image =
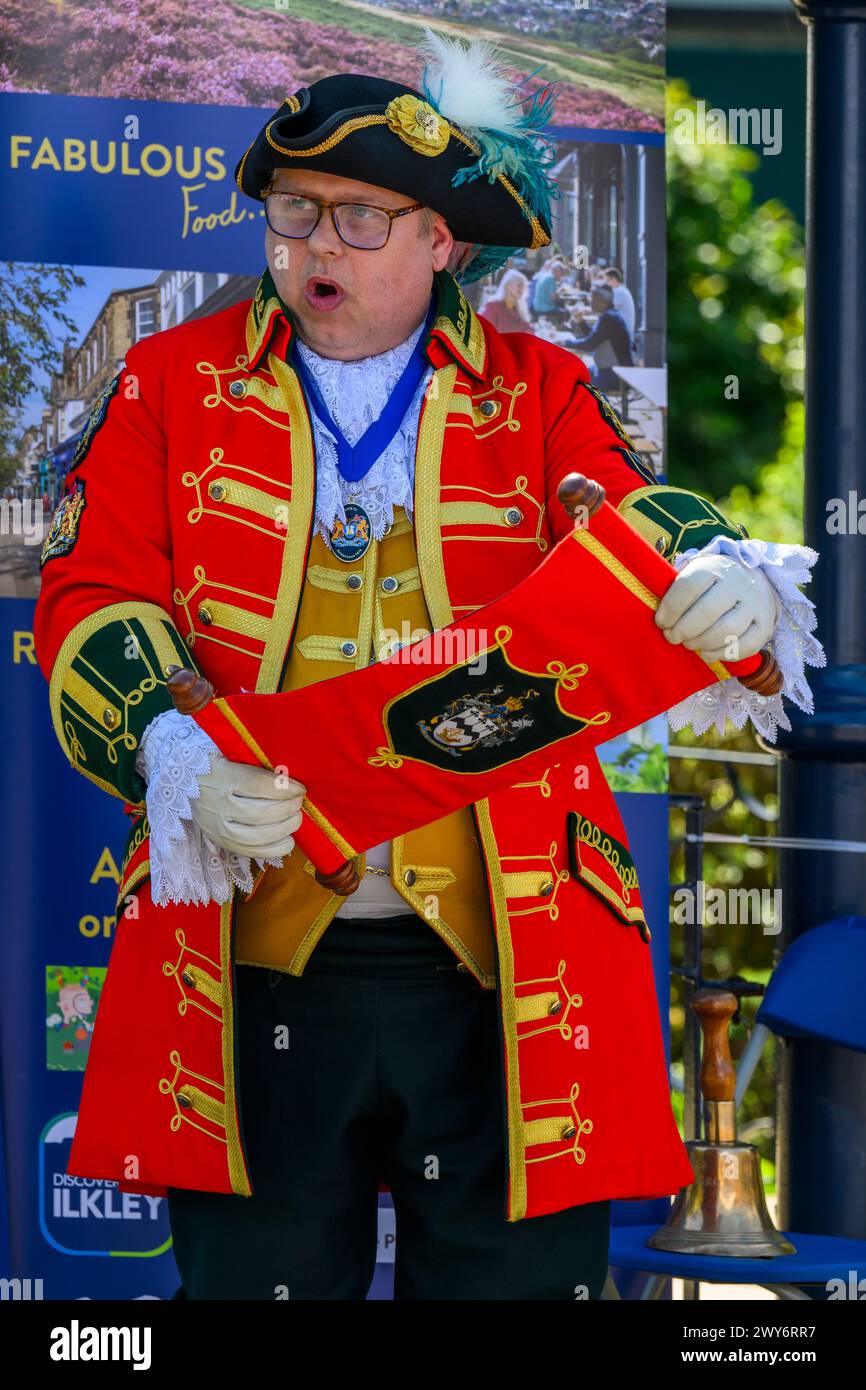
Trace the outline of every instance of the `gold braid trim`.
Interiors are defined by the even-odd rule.
[[[486,863],[493,908],[499,964],[502,1023],[505,1041],[505,1059],[509,1185],[508,1221],[515,1222],[525,1218],[527,1202],[526,1158],[523,1138],[524,1124],[520,1090],[517,1015],[518,1006],[515,994],[514,959],[509,919],[499,855],[491,820],[488,799],[475,803],[474,810]]]
[[[445,428],[457,375],[457,366],[452,364],[438,370],[433,378],[437,389],[428,395],[423,405],[418,434],[415,483],[416,499],[416,513],[415,517],[418,561],[422,590],[434,629],[444,627],[454,621],[446,579],[442,546],[440,474]]]
[[[287,148],[277,143],[271,134],[272,121],[265,129],[266,139],[273,149],[282,154],[286,154],[298,159],[314,157],[333,148],[349,135],[358,130],[379,125],[390,125],[386,114],[354,117],[345,122],[320,143],[307,149]],[[529,249],[538,249],[550,244],[550,238],[539,220],[505,174],[499,173],[497,179],[516,202],[532,228],[532,239]],[[481,154],[480,146],[460,129],[449,122],[450,134],[460,143],[477,155]],[[239,167],[237,182],[242,189],[243,168],[248,150]]]
[[[222,1021],[221,1036],[224,1083],[224,1120],[229,1174],[233,1193],[244,1196],[252,1196],[238,1125],[236,1105],[234,1055],[234,1003],[232,999],[232,932],[233,906],[231,902],[221,905],[220,916],[220,977]]]
[[[660,601],[622,562],[585,528],[577,527],[571,534],[574,539],[588,550],[602,564],[633,594],[649,607],[652,611],[656,611]],[[720,681],[730,679],[730,674],[722,662],[711,662],[702,657],[700,652],[696,652]]]
[[[383,114],[350,118],[328,137],[317,145],[303,150],[293,148],[289,149],[277,143],[270,133],[274,120],[266,128],[265,133],[268,143],[281,154],[288,154],[298,158],[312,157],[329,150],[338,144],[349,135],[360,129],[378,125],[388,125],[388,118]]]
[[[273,693],[279,688],[285,656],[292,639],[302,591],[309,539],[313,521],[315,478],[314,447],[310,422],[297,374],[271,353],[269,362],[286,404],[291,427],[292,449],[292,525],[286,536],[278,591],[274,603],[273,618],[256,684],[256,693]]]

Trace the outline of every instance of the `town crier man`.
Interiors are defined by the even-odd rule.
[[[474,313],[460,285],[493,272],[518,250],[550,243],[551,92],[523,101],[488,49],[427,36],[422,87],[345,73],[289,95],[238,162],[237,185],[265,211],[267,264],[252,300],[139,342],[91,412],[45,545],[35,634],[59,740],[75,769],[125,803],[131,822],[117,906],[118,926],[86,1074],[69,1171],[167,1197],[182,1294],[190,1299],[363,1299],[376,1262],[378,1191],[389,1188],[396,1215],[397,1299],[597,1299],[606,1277],[610,1199],[671,1195],[692,1177],[672,1115],[644,911],[622,824],[594,753],[579,780],[569,759],[357,856],[358,889],[348,897],[324,885],[294,839],[307,789],[291,776],[230,761],[173,704],[166,682],[177,666],[194,667],[221,693],[289,691],[356,672],[493,601],[527,578],[574,524],[556,494],[571,471],[599,482],[612,505],[680,570],[655,614],[667,638],[716,661],[774,645],[792,699],[808,701],[802,661],[815,659],[802,583],[810,556],[750,540],[704,497],[658,484],[579,358],[529,333],[500,333]],[[780,696],[755,695],[731,678],[676,707],[679,724],[753,720],[769,738],[784,715]],[[559,594],[562,625],[576,623],[593,594]],[[611,621],[609,662],[631,661]],[[326,746],[327,727],[305,732]]]

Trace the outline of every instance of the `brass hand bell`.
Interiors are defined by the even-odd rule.
[[[673,1252],[738,1257],[772,1257],[795,1253],[795,1247],[775,1228],[767,1210],[760,1169],[760,1156],[756,1146],[737,1140],[735,1103],[736,1075],[731,1058],[729,1023],[737,1008],[736,996],[726,991],[707,989],[697,992],[690,1003],[702,1027],[701,1087],[704,1100],[705,1139],[686,1142],[696,1179],[678,1194],[665,1225],[646,1242],[651,1248]]]

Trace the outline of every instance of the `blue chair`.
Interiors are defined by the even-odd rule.
[[[783,1037],[810,1037],[866,1053],[866,1013],[864,1009],[863,988],[866,981],[866,917],[848,916],[819,926],[798,937],[785,952],[772,977],[755,1021]]]
[[[785,952],[771,979],[756,1018],[756,1028],[738,1069],[737,1100],[743,1098],[769,1031],[784,1037],[809,1037],[866,1053],[866,1013],[861,995],[866,974],[866,917],[846,917],[821,925],[797,938]],[[661,1224],[612,1225],[609,1265],[618,1269],[639,1271],[649,1276],[639,1299],[659,1300],[670,1278],[731,1284],[756,1284],[768,1289],[784,1299],[811,1299],[801,1286],[816,1285],[826,1289],[831,1280],[838,1281],[839,1297],[857,1298],[857,1282],[866,1277],[866,1241],[796,1232],[786,1232],[797,1251],[794,1255],[764,1259],[678,1254],[650,1249],[645,1243]],[[614,1300],[620,1296],[610,1276],[603,1297]]]

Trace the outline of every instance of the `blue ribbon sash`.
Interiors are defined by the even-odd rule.
[[[426,368],[429,364],[426,347],[435,307],[431,304],[424,326],[414,349],[381,414],[374,420],[354,446],[350,444],[330,413],[312,376],[297,350],[297,337],[293,337],[292,364],[302,383],[309,404],[322,423],[336,439],[338,470],[345,480],[354,482],[364,477],[398,432]]]

